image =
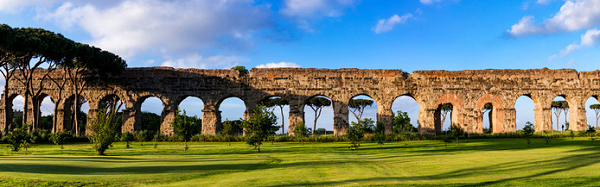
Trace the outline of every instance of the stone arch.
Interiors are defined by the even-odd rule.
[[[451,125],[458,125],[462,127],[460,128],[465,128],[463,127],[464,121],[464,116],[463,112],[464,104],[463,100],[457,96],[453,94],[444,94],[437,99],[434,106],[437,108],[434,118],[436,118],[435,123],[435,129],[437,133],[441,133],[442,129],[443,122],[439,117],[439,112],[441,105],[445,104],[447,103],[452,104],[453,108],[451,114]]]
[[[88,98],[83,94],[80,94],[78,99],[79,101],[78,106],[75,106],[75,100],[77,95],[73,94],[71,95],[65,99],[63,106],[64,116],[63,125],[63,129],[70,130],[72,134],[76,134],[75,123],[75,111],[83,110],[81,109],[82,105],[86,102],[89,102]],[[80,128],[80,129],[87,124],[87,121],[85,117],[81,117],[78,113],[77,117],[78,119],[83,122],[79,124]]]
[[[155,130],[153,129],[148,129],[149,127],[144,128],[143,126],[149,124],[144,124],[142,116],[144,111],[142,109],[142,105],[150,98],[156,98],[160,101],[161,105],[161,109],[159,113],[155,114],[160,118],[157,131],[161,132],[163,131],[162,126],[164,119],[163,113],[167,107],[167,102],[165,102],[169,99],[162,96],[163,95],[153,94],[145,94],[145,95],[138,97],[138,98],[135,102],[135,114],[135,123],[132,130],[134,131],[151,130]]]
[[[570,125],[569,129],[574,130],[585,130],[587,127],[586,119],[581,117],[579,121],[578,119],[580,114],[585,114],[585,99],[579,99],[577,95],[564,92],[560,91],[561,92],[557,92],[553,93],[547,102],[543,103],[551,109],[551,105],[555,98],[560,97],[564,98],[567,103],[568,103],[569,107],[568,115],[568,119],[566,119]],[[556,131],[563,131],[560,127],[561,122],[557,121],[555,125],[552,123],[552,130],[558,124]],[[554,119],[554,114],[552,112],[550,122]],[[560,117],[564,117],[565,113],[563,113]]]
[[[316,97],[322,97],[326,98],[331,102],[330,106],[325,107],[324,106],[321,110],[321,114],[311,109],[308,110],[313,113],[314,113],[314,115],[310,115],[309,119],[313,119],[312,120],[311,122],[306,122],[305,124],[307,128],[311,128],[314,133],[320,125],[316,124],[319,122],[317,121],[321,121],[321,124],[323,124],[323,119],[328,119],[326,118],[322,118],[325,116],[322,114],[328,115],[327,112],[323,113],[323,109],[329,108],[329,107],[333,108],[336,103],[332,98],[327,96],[323,94],[316,94],[309,97],[306,97],[302,102],[302,111],[306,111],[307,106],[309,108],[311,107],[307,105],[309,99]],[[334,119],[332,122],[333,128],[335,132],[338,127],[336,126],[340,124],[335,124],[335,113],[336,112],[332,112],[331,120],[332,119]],[[346,103],[346,107],[347,109],[347,105]]]
[[[368,94],[362,93],[363,94],[358,94],[354,95],[351,97],[345,102],[348,102],[348,104],[351,100],[361,96],[370,98],[374,102],[371,107],[376,107],[377,109],[378,114],[380,109],[381,110],[382,107],[386,107],[381,105],[378,103],[382,103],[380,99],[379,101]],[[350,117],[354,117],[355,120],[356,116],[353,115]],[[350,111],[350,114],[352,114],[352,111]],[[352,119],[353,118],[348,117],[351,119]],[[376,118],[375,120],[377,120]],[[351,121],[353,120],[349,120]],[[366,109],[365,110],[366,112]],[[376,115],[377,117],[377,114]],[[364,116],[363,117],[364,119]]]
[[[494,133],[506,132],[506,128],[504,122],[504,104],[501,99],[501,98],[495,95],[490,94],[486,94],[479,99],[476,104],[477,114],[477,124],[478,122],[476,133],[483,133],[483,119],[484,117],[482,111],[486,103],[491,103],[493,107],[489,114],[491,114],[490,127],[491,132]]]
[[[402,112],[408,112],[409,116],[410,117],[412,122],[413,120],[413,116],[417,116],[416,117],[414,120],[416,120],[416,123],[412,124],[414,123],[411,122],[412,125],[416,125],[416,128],[419,129],[420,127],[420,116],[425,105],[423,104],[422,103],[415,94],[409,93],[403,93],[403,94],[396,96],[392,101],[392,107],[397,106],[393,104],[394,103],[400,98],[402,97],[406,97],[410,98],[416,103],[419,108],[416,112],[410,112],[405,110]],[[392,118],[396,116],[397,115],[393,109],[392,110]]]
[[[279,119],[277,120],[277,124],[281,126],[280,130],[281,134],[286,134],[286,132],[292,131],[288,128],[286,131],[285,125],[287,119],[287,123],[289,127],[289,119],[290,103],[289,105],[290,100],[286,99],[285,95],[279,94],[264,94],[258,98],[262,98],[259,103],[267,100],[273,98],[280,98],[288,102],[288,104],[282,107],[275,107],[274,113]],[[288,114],[288,118],[284,117],[287,112]]]

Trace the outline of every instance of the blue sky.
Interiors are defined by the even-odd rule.
[[[362,0],[279,0],[275,1],[249,0],[226,1],[222,0],[93,0],[85,1],[63,0],[2,0],[0,4],[0,22],[15,27],[40,27],[60,33],[78,42],[89,43],[115,53],[126,59],[130,67],[159,66],[218,69],[241,65],[251,68],[260,67],[347,68],[378,69],[401,69],[411,72],[416,70],[523,69],[548,67],[552,69],[571,68],[581,71],[597,70],[598,46],[600,38],[600,1],[590,0],[506,0],[486,1],[464,0]],[[223,109],[223,119],[238,119],[243,111],[241,101],[227,100]],[[200,115],[201,100],[189,101],[188,113]],[[320,120],[325,128],[332,130],[332,116],[324,113]],[[150,111],[160,111],[160,101],[148,101],[144,106]],[[410,99],[401,99],[396,102],[412,106]],[[395,107],[409,111],[418,111],[418,107]],[[533,120],[532,115],[524,113],[531,118],[517,119],[522,123]],[[311,121],[312,112],[306,108],[307,121]],[[372,109],[366,112],[367,117],[376,117]],[[526,105],[519,100],[517,110]],[[588,123],[594,123],[590,117]]]

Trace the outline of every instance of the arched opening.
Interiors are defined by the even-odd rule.
[[[585,104],[586,113],[587,121],[588,125],[590,125],[594,127],[596,131],[599,131],[600,111],[600,103],[597,98],[597,96],[593,96],[589,98],[588,98]]]
[[[496,115],[496,114],[493,109],[494,109],[494,107],[492,103],[486,103],[483,108],[482,110],[482,114],[481,119],[482,117],[482,126],[481,130],[477,129],[475,129],[475,132],[488,133],[488,134],[494,132],[495,132],[496,129],[494,128],[493,119],[494,115]],[[479,127],[474,127],[477,128]]]
[[[525,128],[526,123],[529,122],[535,125],[537,130],[539,127],[536,126],[541,124],[535,124],[535,118],[534,107],[535,107],[534,103],[532,99],[529,95],[520,95],[522,96],[518,97],[516,101],[514,106],[516,114],[516,123],[517,129],[523,129],[524,126]],[[548,130],[550,129],[545,129]]]
[[[331,99],[327,97],[321,95],[317,95],[309,98],[305,102],[304,108],[305,114],[306,127],[311,129],[311,133],[314,135],[318,135],[322,134],[325,135],[329,134],[333,134],[333,118],[334,116],[333,111],[333,107]]]
[[[180,112],[185,110],[187,115],[190,116],[198,116],[200,119],[202,115],[202,110],[204,110],[204,104],[203,102],[200,98],[192,96],[188,96],[190,97],[187,97],[178,104]]]
[[[194,96],[189,96],[180,102],[178,106],[179,112],[179,113],[175,115],[184,115],[185,113],[185,118],[189,121],[193,121],[194,124],[198,124],[200,128],[200,133],[202,130],[202,117],[203,113],[202,110],[204,110],[204,105],[203,101],[199,98]]]
[[[570,112],[569,104],[566,100],[564,96],[560,95],[554,98],[551,104],[552,116],[551,121],[552,119],[552,129],[555,131],[562,131],[570,129],[568,121]]]
[[[420,106],[416,100],[412,96],[408,95],[402,95],[394,100],[392,106],[392,110],[394,113],[393,126],[394,124],[393,131],[396,133],[400,133],[409,131],[412,132],[417,132],[419,127],[418,118],[419,114]]]
[[[122,110],[126,108],[123,102],[118,96],[114,95],[109,95],[107,96],[106,96],[102,99],[101,100],[98,107],[99,107],[100,111],[97,112],[104,112],[107,114],[113,114],[115,115],[114,122],[118,124],[119,124],[118,130],[119,129],[121,129],[123,122],[123,114]]]
[[[247,108],[244,101],[241,99],[237,97],[229,97],[225,99],[219,104],[219,109],[221,112],[221,122],[228,121],[233,121],[240,120],[244,118],[244,114]]]
[[[89,110],[89,105],[86,99],[81,96],[77,99],[77,106],[76,104],[74,95],[65,100],[65,107],[64,111],[65,119],[63,126],[64,130],[71,131],[72,134],[81,135],[86,134],[85,129],[87,122],[87,117]]]
[[[38,108],[40,110],[37,112],[38,124],[38,129],[41,130],[51,131],[55,129],[54,124],[54,114],[55,104],[52,99],[51,97],[46,95],[41,97]]]
[[[282,134],[286,134],[289,133],[289,129],[285,128],[286,124],[289,124],[289,117],[284,114],[289,114],[289,102],[283,98],[278,96],[272,96],[261,101],[261,105],[262,104],[270,108],[272,108],[275,115],[279,120],[277,121],[277,125],[280,126],[280,130],[276,133]]]
[[[351,125],[356,125],[358,124],[363,132],[370,133],[374,133],[377,117],[377,105],[376,101],[367,95],[358,95],[351,98],[348,105],[349,116],[349,120]]]
[[[450,129],[453,120],[452,120],[454,108],[455,108],[453,104],[449,103],[443,103],[438,105],[436,110],[435,113],[435,130],[437,134],[447,133]]]
[[[9,130],[14,128],[18,128],[22,126],[23,122],[24,99],[24,97],[20,95],[19,95],[12,97],[12,122],[10,125]]]
[[[159,98],[152,96],[142,99],[140,109],[141,112],[140,117],[140,122],[139,127],[134,127],[135,131],[146,131],[155,133],[160,132],[161,120],[161,116],[163,108],[163,102]]]

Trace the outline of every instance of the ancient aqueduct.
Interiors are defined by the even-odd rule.
[[[110,96],[118,96],[124,103],[122,131],[141,130],[141,104],[147,98],[153,96],[159,98],[163,103],[163,110],[161,116],[161,133],[172,134],[171,123],[174,119],[178,105],[185,98],[191,96],[200,98],[204,102],[202,134],[217,134],[221,121],[219,106],[224,99],[231,97],[237,97],[243,100],[246,106],[245,117],[261,100],[274,96],[279,96],[289,101],[290,105],[289,118],[289,129],[293,129],[294,125],[304,121],[304,102],[311,97],[321,95],[331,99],[334,111],[334,135],[344,135],[348,126],[348,103],[351,98],[358,95],[368,95],[377,102],[377,120],[386,124],[386,132],[391,133],[393,116],[392,103],[397,97],[406,95],[415,99],[420,107],[418,118],[420,134],[432,134],[440,131],[439,106],[445,103],[450,103],[454,106],[451,118],[453,124],[458,124],[468,131],[474,133],[482,133],[482,113],[485,103],[493,104],[492,116],[493,132],[516,132],[516,113],[514,108],[517,98],[524,95],[530,97],[534,101],[535,127],[537,131],[551,130],[551,102],[557,96],[562,96],[569,102],[571,129],[584,130],[587,124],[585,113],[585,102],[590,97],[597,98],[600,94],[600,70],[579,72],[571,69],[552,70],[548,69],[509,70],[417,71],[407,75],[398,70],[323,69],[282,68],[270,69],[252,69],[248,75],[240,75],[238,71],[227,70],[179,69],[167,67],[154,68],[129,68],[117,77],[112,77],[109,83],[100,83],[90,84],[83,92],[82,97],[90,103],[89,116],[94,116],[103,100]],[[12,120],[12,100],[25,92],[19,82],[11,80],[7,95],[3,95],[0,110],[2,118],[0,125],[4,130]],[[64,99],[57,105],[59,109],[56,113],[56,130],[67,128],[71,118],[69,99]],[[37,81],[43,84],[44,97],[49,96],[53,99],[58,97],[73,98],[73,91],[68,89],[59,92],[57,86],[50,81]],[[39,107],[28,102],[30,112],[39,111]],[[51,76],[58,76],[61,72],[57,71]]]

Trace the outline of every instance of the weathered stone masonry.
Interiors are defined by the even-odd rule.
[[[516,115],[514,107],[517,98],[524,95],[532,99],[535,106],[535,125],[537,131],[551,129],[551,103],[555,96],[563,96],[571,106],[569,122],[574,129],[583,131],[586,127],[585,103],[588,98],[600,96],[600,70],[579,72],[571,69],[550,70],[546,69],[512,70],[419,71],[409,75],[397,70],[321,69],[282,68],[274,69],[252,69],[248,75],[241,76],[237,71],[228,70],[175,69],[167,67],[155,67],[153,68],[129,68],[117,77],[112,77],[108,83],[92,82],[83,92],[82,97],[90,103],[89,115],[94,116],[102,101],[109,96],[117,95],[124,103],[126,108],[123,115],[123,131],[141,130],[141,103],[147,98],[153,96],[159,98],[163,103],[161,133],[172,134],[172,123],[179,103],[188,96],[198,97],[204,102],[202,134],[217,134],[221,120],[219,106],[224,99],[231,97],[238,97],[244,101],[246,106],[245,118],[254,109],[261,100],[274,96],[280,96],[290,102],[289,129],[293,129],[295,125],[304,121],[304,103],[311,97],[319,95],[328,97],[333,101],[334,119],[334,134],[339,135],[345,134],[348,124],[348,101],[353,97],[359,95],[368,95],[377,102],[377,120],[384,123],[389,134],[392,129],[391,123],[393,118],[392,103],[397,97],[405,95],[413,97],[419,103],[419,131],[424,134],[430,134],[441,131],[438,106],[445,103],[453,104],[452,123],[460,125],[469,132],[482,133],[482,121],[483,107],[487,102],[493,105],[492,115],[493,133],[516,131]],[[74,95],[70,87],[60,93],[58,88],[50,81],[43,81],[44,87],[43,93],[51,97],[54,102],[59,98],[56,126],[56,130],[69,129]],[[7,122],[12,121],[12,100],[18,95],[25,93],[19,82],[12,80],[7,95],[3,95],[0,105],[0,127],[5,130]],[[39,104],[26,103],[30,111],[39,110]],[[59,77],[61,71],[56,71],[52,76]]]

